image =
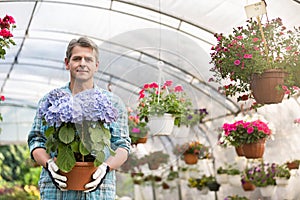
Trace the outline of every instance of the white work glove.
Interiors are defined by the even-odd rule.
[[[83,192],[91,192],[97,189],[102,183],[106,175],[110,170],[110,168],[106,163],[102,163],[97,169],[92,176],[92,178],[93,180],[89,183],[85,185],[86,190]]]
[[[48,172],[54,184],[59,190],[66,191],[67,183],[66,185],[67,177],[65,176],[63,176],[57,173],[59,170],[58,166],[56,164],[52,158],[46,162],[46,169]]]

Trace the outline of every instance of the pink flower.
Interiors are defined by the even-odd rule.
[[[169,87],[170,86],[174,83],[170,80],[167,80],[164,85]]]
[[[287,49],[285,50],[289,51],[293,48],[290,46],[289,46],[285,48]]]
[[[235,59],[234,64],[237,66],[241,63],[240,60],[236,60]]]
[[[253,133],[254,129],[252,126],[249,126],[247,129],[247,133],[249,134]]]
[[[132,128],[131,132],[132,131],[134,133],[140,133],[140,129],[138,128],[134,128],[136,127]]]
[[[253,42],[255,42],[259,41],[259,38],[253,38]]]
[[[0,32],[0,36],[4,37],[5,38],[13,37],[12,33],[7,29],[1,29]]]
[[[252,54],[244,54],[244,58],[252,58]]]
[[[177,86],[174,88],[175,92],[182,92],[183,90],[182,86]]]

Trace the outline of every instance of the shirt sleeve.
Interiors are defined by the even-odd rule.
[[[38,117],[38,109],[37,109],[32,126],[32,127],[28,135],[28,137],[27,141],[30,152],[31,158],[34,159],[32,155],[33,150],[37,148],[42,148],[46,149],[45,145],[46,141],[46,138],[44,134],[46,127],[44,126],[43,125],[42,119]],[[38,108],[40,104],[42,100],[38,103]]]
[[[112,102],[114,106],[118,111],[118,120],[110,125],[111,139],[111,145],[114,150],[118,148],[119,147],[126,149],[129,153],[130,152],[131,144],[131,140],[129,136],[128,125],[128,119],[127,110],[124,103],[123,102],[118,96],[112,94]]]

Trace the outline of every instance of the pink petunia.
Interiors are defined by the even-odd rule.
[[[140,133],[140,129],[138,128],[134,128],[136,127],[132,128],[131,132],[132,131],[134,133]]]
[[[233,64],[237,66],[240,65],[241,61],[240,63],[240,60],[236,60],[233,62],[235,63]]]
[[[243,36],[237,36],[236,38],[240,40],[243,39]]]
[[[254,129],[252,126],[249,126],[247,129],[247,133],[249,134],[253,133]]]
[[[251,58],[252,58],[252,54],[244,54],[244,58],[248,58],[246,59]]]

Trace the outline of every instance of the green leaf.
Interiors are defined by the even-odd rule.
[[[79,141],[73,141],[71,144],[71,148],[73,152],[79,152]]]
[[[95,161],[99,162],[101,165],[103,163],[105,159],[105,155],[104,151],[99,151],[101,152],[97,152],[96,156],[95,160],[96,159]]]
[[[48,138],[50,135],[54,134],[55,130],[53,126],[49,127],[45,132],[45,136]]]
[[[79,147],[79,151],[83,156],[84,154],[84,156],[89,154],[90,152],[84,145],[82,142],[80,142]]]
[[[62,144],[63,145],[59,145],[58,150],[58,154],[57,158],[56,163],[60,170],[67,173],[67,172],[71,171],[71,170],[74,166],[76,162],[75,157],[70,147]]]
[[[102,140],[102,130],[96,127],[96,128],[89,127],[91,128],[89,128],[90,136],[93,144],[94,143],[101,142]]]
[[[65,125],[61,127],[59,131],[59,138],[63,143],[68,144],[72,142],[74,140],[75,136],[75,132],[73,128],[66,125]]]

